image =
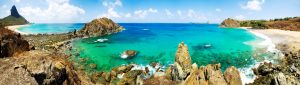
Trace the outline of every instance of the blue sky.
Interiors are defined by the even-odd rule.
[[[204,22],[219,23],[223,20],[229,17],[242,20],[255,19],[268,19],[286,17],[300,16],[300,0],[0,0],[0,17],[2,18],[10,14],[9,10],[12,5],[16,5],[21,15],[22,15],[31,22],[38,23],[61,23],[88,22],[95,18],[104,17],[108,17],[119,23],[175,23],[198,22]]]

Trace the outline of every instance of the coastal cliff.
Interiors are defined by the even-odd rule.
[[[104,18],[95,19],[90,22],[86,24],[85,25],[80,31],[79,29],[79,33],[80,35],[89,36],[101,36],[105,35],[119,32],[123,30],[124,28],[119,25],[118,24],[114,22],[110,19],[103,17]]]
[[[220,27],[226,28],[229,27],[229,28],[232,27],[250,27],[258,29],[276,29],[287,30],[296,31],[300,31],[300,17],[286,17],[288,18],[283,18],[267,20],[244,20],[242,21],[229,18],[224,20],[220,25]]]
[[[22,25],[30,23],[24,18],[24,17],[19,14],[15,5],[13,6],[12,7],[10,11],[12,13],[8,16],[2,19],[0,19],[0,24],[9,26],[14,25]]]

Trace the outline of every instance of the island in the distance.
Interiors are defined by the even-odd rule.
[[[12,13],[8,16],[2,19],[0,19],[0,24],[9,26],[14,25],[20,25],[29,24],[29,23],[24,17],[20,15],[16,8],[15,4],[14,7],[13,5],[10,11]]]

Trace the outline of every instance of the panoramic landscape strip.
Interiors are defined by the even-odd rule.
[[[209,21],[202,23],[193,22],[185,23],[119,23],[115,22],[113,15],[117,16],[113,11],[115,11],[115,7],[122,6],[121,1],[118,0],[114,3],[102,3],[106,7],[112,7],[107,16],[103,16],[90,20],[86,23],[41,23],[29,21],[26,17],[22,16],[24,12],[19,12],[15,4],[11,6],[9,15],[0,19],[0,77],[0,85],[18,85],[22,84],[35,85],[296,85],[300,84],[300,31],[300,16],[295,16],[278,18],[255,20],[248,20],[232,18],[227,18],[218,24],[210,23]],[[68,7],[75,7],[67,0],[56,3],[49,1],[54,6],[60,3],[64,3]],[[266,2],[263,0],[249,0],[248,4],[262,3]],[[155,13],[158,11],[152,8],[147,11],[142,11],[146,17],[147,13]],[[170,11],[166,9],[167,14],[171,15]],[[246,5],[243,9],[250,9]],[[261,10],[261,8],[251,8],[257,10]],[[218,12],[223,11],[218,8]]]

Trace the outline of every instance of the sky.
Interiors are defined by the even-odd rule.
[[[25,17],[29,21],[35,23],[85,23],[90,21],[96,18],[105,17],[110,18],[116,22],[121,23],[183,23],[196,22],[203,23],[201,22],[219,23],[223,20],[227,18],[232,18],[240,20],[263,19],[271,19],[276,18],[289,17],[300,16],[300,0],[0,0],[0,18],[4,18],[10,14],[10,8],[15,4],[20,14]]]

